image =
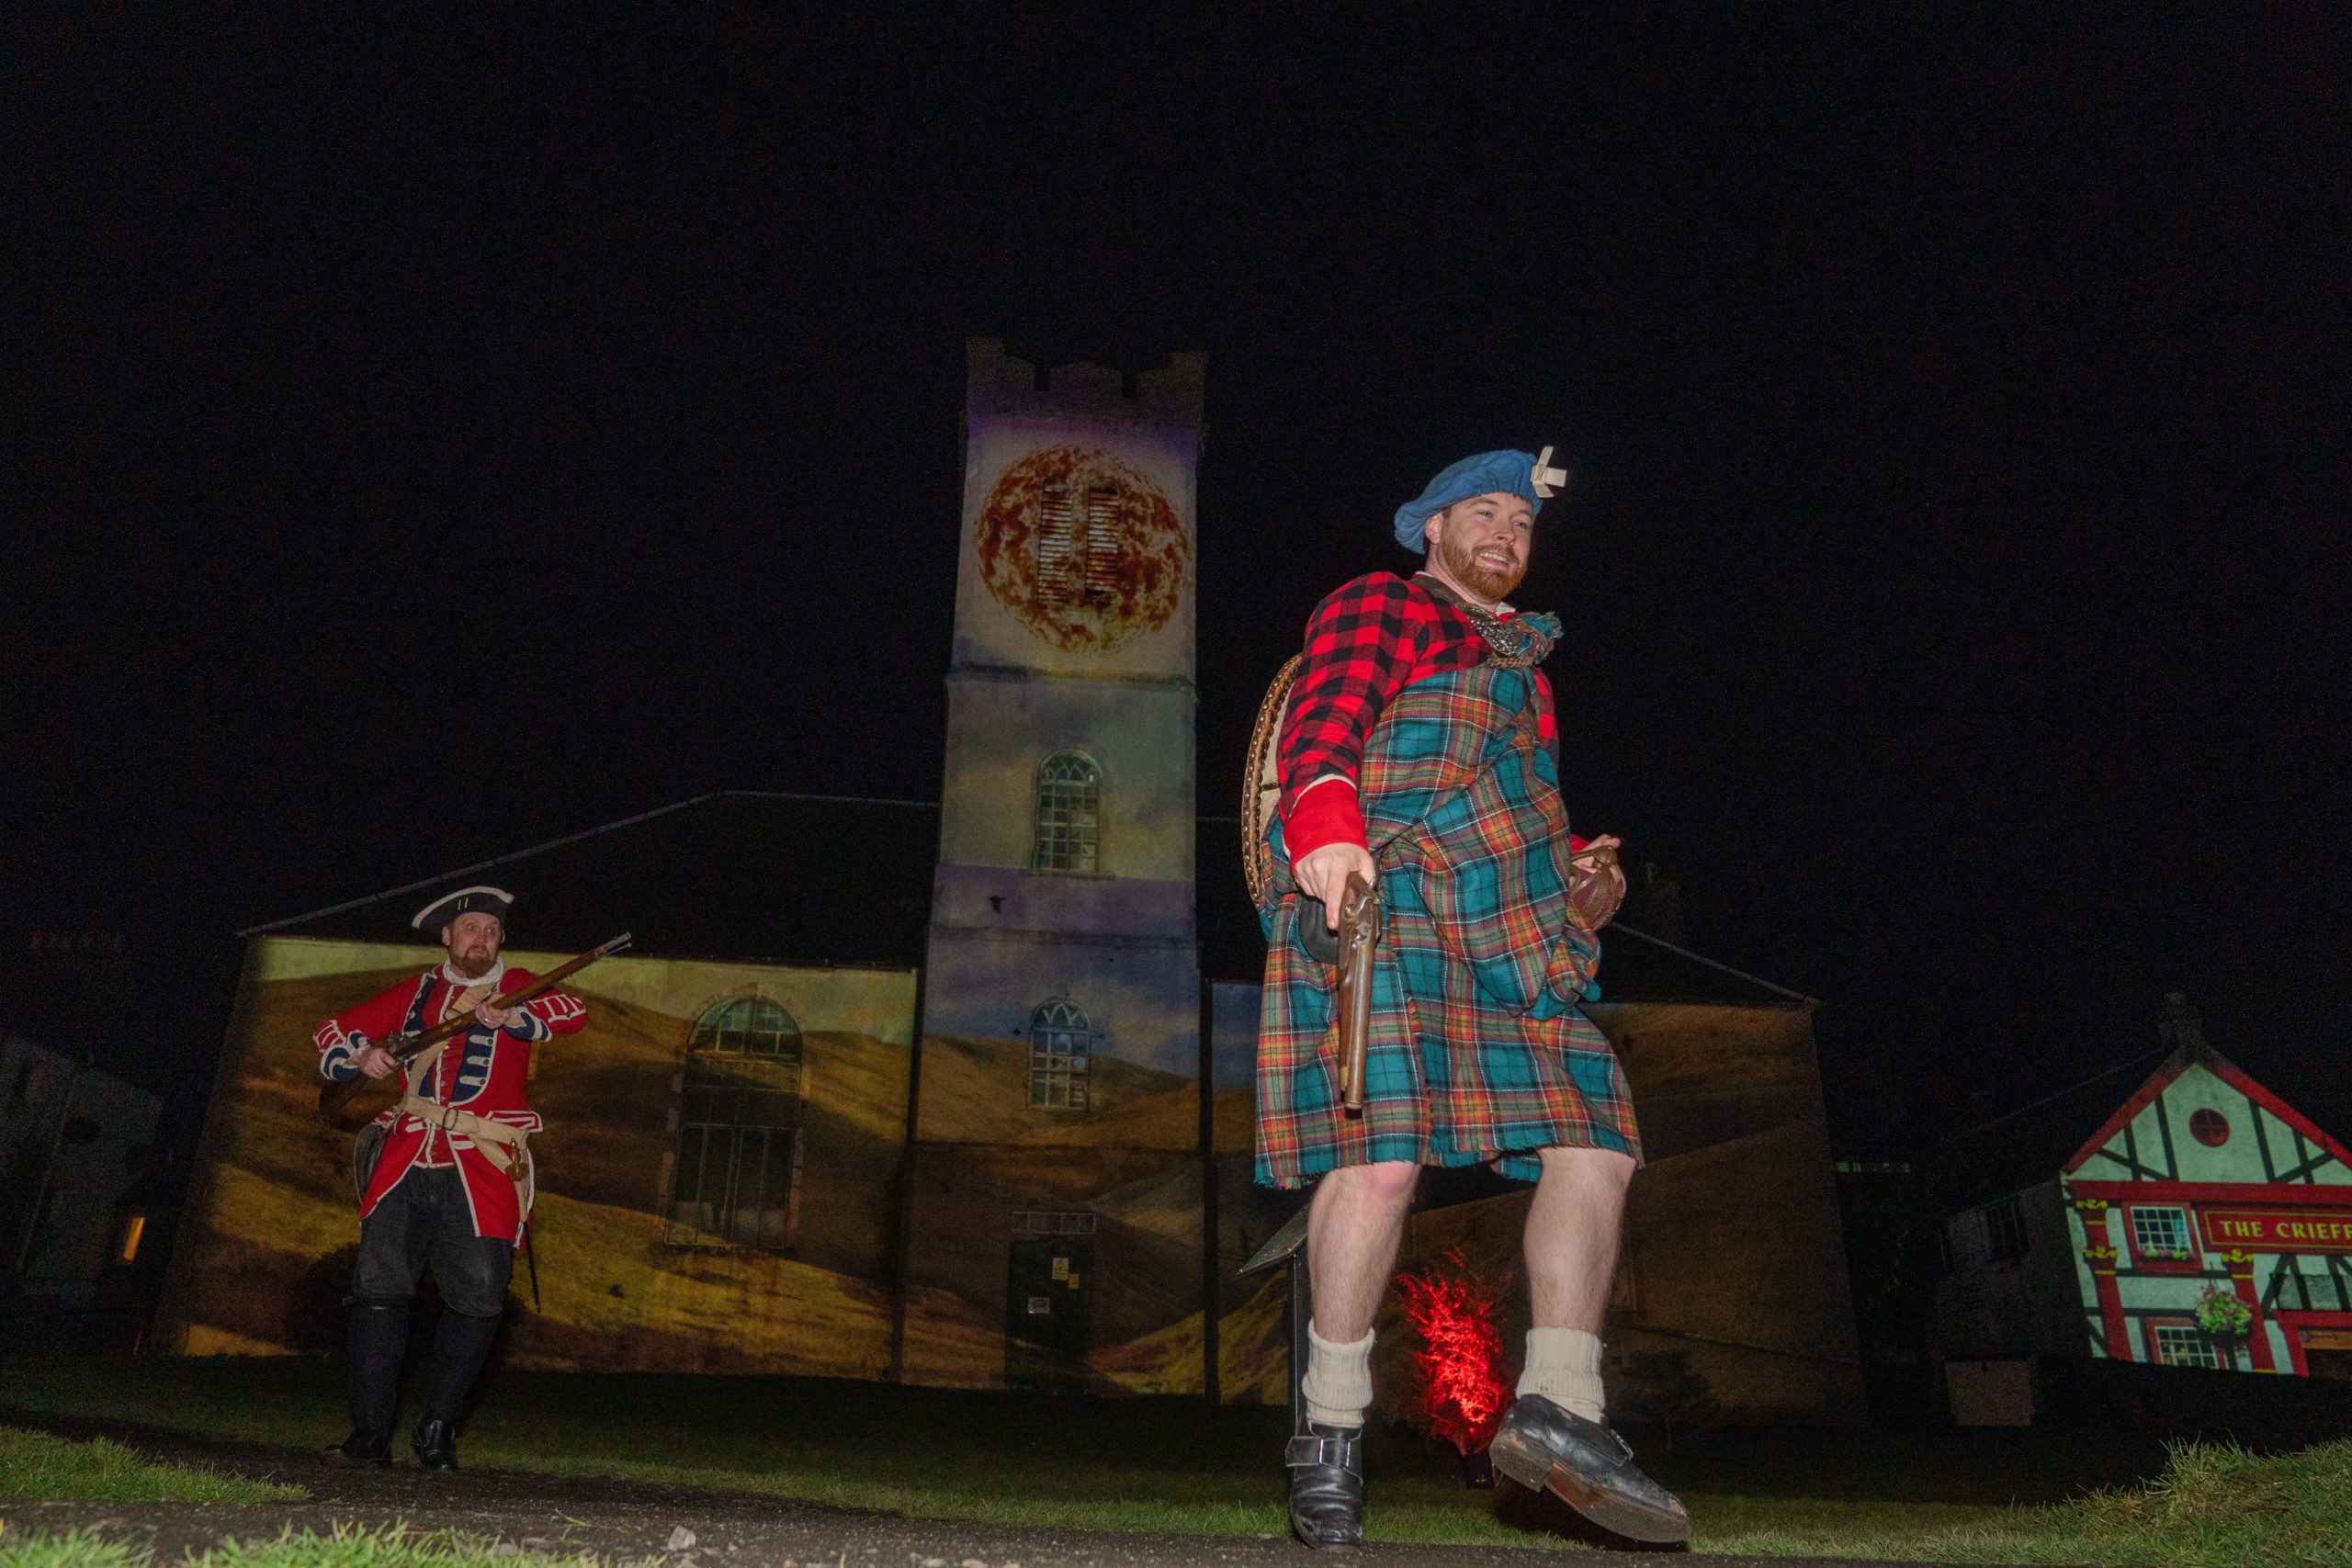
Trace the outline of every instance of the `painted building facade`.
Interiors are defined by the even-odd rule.
[[[2170,1059],[2077,1150],[2061,1176],[2069,1224],[2078,1249],[2077,1286],[2092,1353],[2120,1360],[2345,1378],[2352,1375],[2352,1157],[2339,1143],[2219,1054],[2200,1045]],[[2245,1330],[2217,1334],[2199,1323],[2199,1300],[2209,1292],[2227,1293],[2245,1308]]]
[[[1204,362],[1195,354],[1130,376],[1084,364],[1043,374],[985,340],[971,345],[964,440],[966,458],[940,842],[926,946],[922,1065],[913,1131],[903,1371],[918,1382],[1081,1391],[1100,1378],[1136,1393],[1200,1390],[1200,975],[1194,918],[1194,504]]]
[[[2151,1076],[2082,1137],[2096,1111],[2079,1114],[2044,1179],[1951,1214],[1944,1225],[1945,1273],[1938,1287],[1938,1332],[1956,1408],[1981,1404],[1986,1420],[2029,1419],[2037,1402],[2031,1361],[2050,1357],[2352,1379],[2352,1160],[2342,1143],[2206,1043],[2195,1010],[2177,994],[2166,998],[2159,1028],[2171,1049]],[[2006,1139],[2027,1137],[2016,1126],[1994,1127]]]
[[[591,1022],[561,1050],[535,1053],[530,1094],[548,1128],[532,1140],[539,1177],[530,1258],[518,1259],[507,1358],[525,1367],[882,1377],[890,1370],[894,1322],[893,1187],[871,1175],[895,1168],[903,1143],[916,979],[912,972],[622,956],[582,976]],[[358,1239],[348,1137],[317,1120],[318,1072],[302,1046],[316,1021],[430,968],[439,949],[273,933],[251,942],[166,1297],[161,1342],[186,1354],[275,1354],[334,1348]],[[519,966],[544,972],[569,954],[526,946],[509,953]]]
[[[509,1360],[541,1369],[794,1373],[1057,1393],[1191,1394],[1247,1403],[1287,1398],[1287,1306],[1280,1279],[1236,1281],[1235,1269],[1300,1201],[1250,1181],[1259,946],[1232,825],[1195,818],[1195,502],[1204,367],[1196,355],[1125,374],[1081,364],[1044,371],[984,341],[971,344],[943,798],[934,805],[722,792],[254,931],[166,1292],[159,1342],[191,1354],[276,1354],[333,1347],[357,1236],[345,1138],[315,1121],[315,1022],[433,964],[438,950],[390,940],[440,889],[489,880],[518,890],[514,958],[537,969],[627,930],[636,945],[578,976],[587,1027],[533,1055],[539,1207],[512,1295]],[[1612,1337],[1633,1348],[1688,1349],[1732,1412],[1785,1419],[1854,1420],[1861,1394],[1808,1000],[1628,930],[1611,931],[1595,1017],[1625,1055],[1651,1164],[1635,1189]],[[1447,1251],[1512,1275],[1525,1189],[1434,1193],[1414,1226],[1416,1258]]]

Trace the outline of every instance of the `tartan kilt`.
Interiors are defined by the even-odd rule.
[[[1487,1163],[1508,1178],[1532,1181],[1540,1173],[1539,1149],[1554,1145],[1604,1147],[1641,1158],[1628,1084],[1607,1038],[1568,1000],[1588,984],[1599,945],[1566,911],[1566,809],[1558,804],[1555,769],[1513,697],[1526,690],[1523,673],[1487,666],[1419,682],[1396,696],[1367,746],[1363,773],[1365,816],[1379,872],[1385,925],[1374,959],[1363,1115],[1343,1110],[1337,1080],[1336,969],[1306,955],[1295,932],[1300,905],[1276,823],[1270,826],[1275,876],[1261,918],[1270,942],[1258,1046],[1256,1180],[1295,1189],[1338,1167],[1394,1160],[1448,1167]],[[1447,871],[1475,865],[1477,911],[1465,920],[1463,887]],[[1443,928],[1423,894],[1434,888],[1453,929]]]

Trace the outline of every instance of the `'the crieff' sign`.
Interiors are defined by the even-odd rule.
[[[2352,1210],[2278,1210],[2245,1208],[2207,1208],[2200,1213],[2209,1250],[2237,1250],[2260,1253],[2311,1253],[2352,1254]]]

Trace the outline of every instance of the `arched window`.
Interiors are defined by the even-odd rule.
[[[1098,837],[1101,770],[1093,759],[1077,750],[1063,750],[1048,756],[1039,767],[1034,864],[1038,871],[1091,873],[1098,869]]]
[[[779,1004],[764,997],[750,996],[725,999],[707,1008],[696,1023],[689,1043],[689,1052],[736,1053],[797,1062],[801,1055],[801,1038],[797,1023]]]
[[[1089,1018],[1082,1009],[1065,999],[1054,999],[1036,1008],[1030,1021],[1031,1064],[1030,1081],[1032,1108],[1085,1111],[1090,1104],[1089,1085],[1092,1035]]]
[[[799,1176],[802,1155],[803,1050],[798,1024],[782,1006],[762,996],[720,998],[704,1010],[690,1034],[683,1076],[683,1105],[672,1181],[669,1239],[678,1245],[786,1248],[797,1240]]]

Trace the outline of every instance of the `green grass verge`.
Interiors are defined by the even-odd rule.
[[[2188,1565],[2301,1564],[2318,1568],[2352,1568],[2352,1439],[2282,1456],[2259,1456],[2230,1445],[2178,1444],[2160,1477],[2143,1485],[2101,1490],[2065,1503],[2016,1506],[1922,1533],[1912,1519],[1894,1525],[1850,1515],[1796,1529],[1758,1519],[1729,1550],[1776,1555],[1868,1556],[1971,1563]]]
[[[131,1450],[105,1439],[75,1443],[37,1432],[0,1427],[0,1497],[130,1501],[170,1501],[253,1503],[303,1500],[308,1495],[300,1486],[265,1483],[184,1465],[151,1463]]]
[[[0,1568],[145,1568],[152,1561],[152,1552],[110,1540],[87,1530],[61,1534],[25,1533],[10,1529],[0,1532]]]
[[[1285,1534],[1278,1459],[1283,1413],[1177,1401],[1059,1402],[821,1380],[508,1373],[492,1390],[462,1446],[469,1464],[574,1476],[649,1480],[909,1515],[1015,1525],[1244,1536]],[[2305,1562],[2352,1566],[2335,1522],[2352,1515],[2352,1443],[2273,1460],[2211,1447],[2178,1450],[2062,1432],[1729,1433],[1692,1451],[1644,1458],[1691,1506],[1696,1551],[1986,1562],[2110,1563]],[[290,1446],[320,1443],[340,1431],[339,1377],[327,1362],[284,1360],[18,1361],[7,1367],[8,1399],[20,1405]],[[1451,1460],[1411,1442],[1374,1442],[1370,1458],[1373,1539],[1438,1544],[1570,1544],[1497,1512],[1489,1495],[1465,1492]]]
[[[497,1553],[494,1540],[458,1534],[413,1534],[396,1525],[379,1529],[338,1529],[323,1535],[312,1531],[288,1532],[262,1542],[232,1541],[185,1561],[189,1568],[613,1568],[606,1560],[585,1554],[555,1555]],[[152,1568],[153,1553],[143,1548],[132,1548],[87,1530],[29,1538],[13,1542],[0,1535],[0,1568]]]

